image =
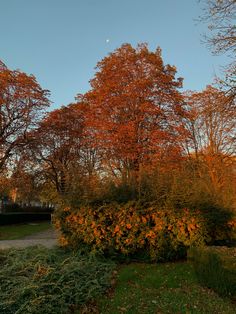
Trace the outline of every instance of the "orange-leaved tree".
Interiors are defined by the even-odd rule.
[[[32,142],[31,153],[33,159],[39,161],[41,172],[46,182],[52,183],[58,193],[62,196],[74,187],[76,183],[74,179],[77,178],[77,181],[82,178],[88,177],[92,177],[97,166],[97,155],[95,150],[91,147],[90,143],[91,139],[87,131],[85,131],[85,117],[86,105],[80,103],[76,104],[71,104],[51,112],[42,120],[38,129],[31,133]]]
[[[116,176],[120,177],[126,183],[135,185],[141,168],[167,158],[178,158],[181,149],[179,143],[180,138],[184,133],[182,119],[185,114],[182,97],[178,90],[182,85],[182,78],[175,79],[176,67],[163,64],[160,48],[153,52],[149,51],[146,44],[141,44],[135,49],[129,44],[124,44],[97,64],[97,72],[91,82],[91,90],[78,99],[88,104],[87,119],[86,118],[87,128],[94,131],[94,145],[99,148],[103,156],[104,165]]]
[[[207,86],[205,90],[201,92],[189,92],[186,96],[186,102],[188,103],[190,115],[186,126],[189,130],[190,138],[188,149],[192,156],[194,156],[198,164],[197,170],[200,166],[200,177],[204,177],[205,183],[205,189],[213,193],[215,199],[223,194],[227,196],[230,190],[234,189],[233,181],[235,181],[235,164],[236,142],[236,106],[235,101],[231,96],[226,94],[222,91],[211,86]]]
[[[9,70],[1,61],[0,64],[0,172],[1,172],[9,159],[18,151],[27,145],[29,139],[27,135],[29,131],[36,127],[36,125],[41,118],[46,108],[49,104],[48,96],[49,92],[41,88],[34,76],[30,75],[30,76],[20,71]]]

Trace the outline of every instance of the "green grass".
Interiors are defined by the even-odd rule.
[[[202,288],[198,283],[191,264],[184,262],[179,263],[153,264],[133,264],[121,266],[118,272],[117,281],[113,291],[103,299],[98,300],[97,304],[100,314],[112,314],[125,313],[130,314],[177,313],[194,313],[205,314],[203,313],[226,314],[235,313],[235,308],[230,300],[219,296],[211,290]]]
[[[30,223],[15,225],[0,226],[0,240],[9,240],[20,239],[35,233],[49,229],[51,225],[50,222],[37,222],[30,224]]]
[[[115,264],[107,260],[83,253],[66,251],[60,248],[50,250],[42,247],[32,247],[27,249],[17,250],[0,250],[0,313],[11,314],[15,313],[24,314],[52,314],[56,313],[65,314],[73,313],[128,314],[154,314],[163,313],[178,314],[182,313],[189,314],[231,314],[235,313],[235,304],[229,299],[220,297],[210,289],[202,288],[198,283],[190,263],[184,262],[156,264],[134,263],[127,265],[120,265],[114,273]]]

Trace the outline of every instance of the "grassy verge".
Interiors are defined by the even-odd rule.
[[[169,313],[202,314],[208,313],[225,314],[235,313],[235,305],[229,299],[220,297],[210,289],[202,288],[198,283],[191,264],[186,262],[159,264],[142,264],[135,263],[119,266],[116,273],[116,279],[111,289],[115,266],[112,262],[79,252],[74,253],[60,248],[50,250],[42,247],[32,247],[27,249],[17,250],[6,250],[0,251],[0,313],[9,314],[36,314],[40,313],[49,314],[58,313],[62,314],[77,313],[124,314],[161,314]]]
[[[92,300],[101,296],[110,285],[113,270],[115,265],[109,261],[96,258],[96,257],[78,252],[74,253],[60,248],[54,249],[48,249],[41,247],[32,247],[27,249],[17,250],[6,250],[0,251],[0,313],[9,314],[57,314],[66,314],[73,313]]]
[[[42,231],[49,229],[51,225],[50,222],[36,222],[38,223],[29,224],[31,223],[15,225],[0,226],[0,240],[9,240],[20,239],[26,236]]]
[[[235,308],[229,299],[219,297],[217,294],[210,290],[202,288],[198,283],[191,265],[186,262],[181,263],[151,264],[133,264],[122,266],[119,270],[116,285],[113,293],[98,301],[99,314],[112,314],[125,313],[132,314],[175,313],[197,313],[202,314],[207,313],[226,314],[235,313]]]

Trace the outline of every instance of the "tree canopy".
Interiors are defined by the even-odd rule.
[[[220,80],[221,85],[226,88],[228,93],[231,97],[235,98],[236,94],[236,65],[235,61],[236,49],[236,0],[203,0],[204,5],[203,10],[203,16],[199,19],[207,23],[211,34],[205,36],[207,43],[212,51],[216,54],[220,54],[225,53],[233,59],[228,66],[225,71],[225,78]]]
[[[49,105],[49,92],[41,88],[34,76],[25,74],[24,72],[13,70],[9,70],[1,61],[0,66],[0,172],[15,153],[26,146],[29,140],[27,134],[31,129],[36,127],[44,112],[46,107]]]
[[[95,136],[94,144],[101,150],[106,164],[114,174],[121,173],[124,179],[129,180],[134,172],[139,171],[141,165],[168,156],[177,156],[180,152],[178,141],[183,132],[182,118],[185,113],[183,107],[183,98],[178,90],[182,85],[182,78],[175,78],[176,72],[175,66],[165,65],[162,59],[160,47],[154,52],[149,51],[147,45],[141,44],[135,49],[129,44],[125,44],[98,63],[96,75],[91,81],[91,90],[80,99],[87,104],[89,109],[87,123],[88,128],[93,129]]]

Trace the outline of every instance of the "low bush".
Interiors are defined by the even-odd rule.
[[[161,261],[172,260],[186,256],[186,249],[192,245],[201,246],[214,241],[208,229],[208,221],[201,212],[187,209],[178,210],[172,209],[159,209],[157,205],[137,202],[130,202],[125,204],[112,203],[101,206],[97,205],[85,205],[75,209],[67,207],[62,210],[57,210],[54,216],[54,220],[55,226],[61,231],[61,244],[76,247],[86,244],[93,250],[102,252],[109,255],[116,254],[143,258],[145,256],[153,261]],[[231,227],[228,225],[226,229]]]
[[[57,313],[64,314],[73,313],[89,301],[100,296],[110,285],[114,264],[108,261],[101,260],[94,256],[81,254],[80,252],[73,253],[62,249],[48,249],[40,247],[32,247],[21,250],[0,251],[0,296],[0,313],[9,314],[17,313],[20,314],[37,314],[41,313],[48,314]]]
[[[201,214],[204,218],[206,223],[206,227],[211,238],[210,245],[216,245],[229,246],[234,244],[236,237],[236,225],[235,212],[229,209],[219,207],[215,205],[209,204],[202,204],[201,209]]]
[[[200,283],[204,286],[211,288],[223,296],[227,296],[236,297],[236,248],[218,247],[212,247],[198,248],[194,247],[189,250],[188,255],[189,260],[192,262],[198,279]]]

